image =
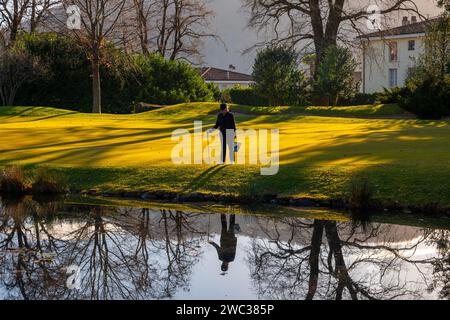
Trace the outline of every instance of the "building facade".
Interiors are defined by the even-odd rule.
[[[220,90],[231,88],[236,86],[247,87],[251,86],[253,83],[253,76],[229,70],[220,69],[211,67],[204,67],[199,69],[200,74],[206,83],[213,83],[218,86]]]
[[[363,44],[361,92],[366,93],[372,93],[381,91],[385,88],[402,87],[405,83],[410,69],[414,67],[418,59],[424,50],[424,43],[426,27],[432,20],[418,22],[415,17],[410,18],[404,17],[401,26],[386,30],[372,33],[359,37]]]

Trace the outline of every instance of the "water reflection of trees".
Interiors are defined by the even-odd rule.
[[[160,299],[173,297],[180,290],[189,290],[192,269],[202,256],[201,246],[207,243],[206,219],[204,215],[165,209],[154,211],[146,209],[112,208],[96,206],[66,206],[56,202],[36,202],[27,198],[21,200],[3,199],[0,208],[0,297],[12,299]],[[239,250],[246,250],[253,284],[259,297],[281,299],[377,299],[422,298],[424,293],[433,293],[442,298],[450,298],[450,231],[416,229],[416,234],[402,236],[403,229],[395,230],[396,226],[372,223],[361,229],[354,224],[289,217],[281,218],[251,217],[246,224],[251,246],[238,246]],[[73,265],[81,267],[81,289],[69,290],[66,286],[66,267]],[[423,247],[436,249],[434,255],[417,254]],[[406,277],[413,270],[415,277]]]
[[[432,261],[433,268],[434,280],[430,286],[429,290],[439,290],[439,294],[440,298],[446,299],[450,299],[450,231],[446,230],[439,230],[430,234],[429,244],[436,246],[438,254],[438,258]]]
[[[419,248],[432,238],[435,232],[425,230],[411,240],[397,243],[388,238],[393,233],[388,231],[389,225],[372,224],[363,229],[355,228],[352,224],[318,220],[311,222],[297,218],[287,218],[281,220],[274,220],[261,226],[267,239],[254,239],[248,257],[253,281],[257,292],[260,297],[279,299],[386,299],[421,298],[425,289],[418,286],[419,279],[408,279],[405,273],[413,267],[423,282],[432,280],[423,271],[433,265],[440,265],[444,260],[434,257],[414,257]],[[448,280],[450,273],[443,277]]]
[[[12,294],[9,298],[15,298],[14,293],[16,288],[23,299],[50,298],[58,294],[59,289],[57,284],[61,281],[58,277],[58,266],[51,262],[49,253],[58,251],[58,245],[56,240],[46,226],[46,222],[51,221],[56,208],[56,205],[44,206],[46,205],[36,206],[29,201],[23,201],[19,199],[3,199],[3,204],[0,210],[0,279],[7,292]]]
[[[59,299],[66,298],[89,299],[146,299],[171,297],[178,290],[188,288],[191,268],[197,261],[201,253],[199,244],[204,234],[190,224],[196,220],[196,215],[169,210],[161,210],[160,215],[151,214],[148,209],[137,210],[129,209],[107,209],[103,207],[71,207],[69,212],[59,211],[53,216],[49,207],[43,207],[31,201],[15,202],[3,201],[0,217],[0,291],[4,290],[10,299]],[[66,267],[73,265],[81,267],[81,288],[77,290],[69,290],[66,286]],[[63,219],[64,223],[59,223],[58,219]]]

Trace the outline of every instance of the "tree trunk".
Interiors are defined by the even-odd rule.
[[[92,83],[93,105],[92,112],[95,113],[101,113],[101,92],[100,71],[100,65],[98,57],[94,57],[92,61]]]
[[[13,24],[11,27],[9,39],[8,47],[13,47],[11,46],[15,43],[17,36],[18,28],[16,24]]]
[[[35,0],[33,0],[31,5],[31,9],[30,26],[30,33],[34,33],[36,29],[36,4]]]
[[[347,268],[342,250],[342,244],[337,230],[337,226],[336,222],[325,222],[325,233],[328,240],[329,248],[333,255],[335,259],[335,266],[334,275],[338,281],[338,285],[336,295],[336,300],[342,300],[342,296],[343,290],[346,287],[348,290],[353,301],[354,300],[358,300],[358,296]]]
[[[150,53],[148,47],[149,47],[148,42],[148,31],[147,33],[146,27],[141,27],[146,29],[144,29],[143,29],[140,38],[142,54],[146,55],[147,57]]]
[[[314,220],[312,237],[311,242],[311,249],[309,258],[310,272],[308,290],[305,300],[313,300],[314,297],[317,290],[319,275],[319,258],[321,248],[323,233],[324,226],[324,222],[320,220]]]

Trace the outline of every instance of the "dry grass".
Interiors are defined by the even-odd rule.
[[[60,194],[68,192],[67,182],[63,176],[54,172],[51,172],[46,169],[39,169],[36,174],[36,175],[32,184],[32,190],[33,194]]]
[[[12,193],[16,194],[25,193],[26,189],[25,175],[21,167],[15,166],[6,166],[3,171],[0,177],[0,190],[4,193]]]

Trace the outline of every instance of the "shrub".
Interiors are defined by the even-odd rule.
[[[445,76],[441,78],[426,77],[426,79],[417,85],[411,87],[409,95],[401,102],[400,106],[406,110],[415,114],[422,119],[439,119],[446,116],[450,116],[450,76]]]
[[[353,179],[350,184],[350,188],[348,198],[348,203],[351,209],[355,211],[361,212],[365,212],[369,211],[373,203],[374,190],[372,186],[367,179]]]
[[[224,90],[223,93],[224,100],[231,103],[244,105],[255,106],[268,106],[269,104],[268,99],[261,97],[257,92],[254,87],[243,87],[237,86],[232,88]],[[230,97],[227,99],[225,98]]]
[[[20,194],[25,192],[26,188],[25,180],[25,176],[23,171],[20,167],[14,166],[9,166],[4,168],[1,176],[0,177],[0,189],[3,193],[7,193],[14,194],[12,193]]]
[[[129,113],[132,105],[141,102],[147,102],[161,105],[195,101],[208,101],[213,99],[213,92],[205,83],[196,70],[186,63],[177,61],[169,61],[157,55],[148,56],[139,54],[130,56],[109,44],[105,50],[108,63],[102,63],[100,71],[101,75],[102,111],[108,113]],[[17,44],[31,55],[48,66],[48,76],[25,84],[18,94],[16,104],[23,105],[43,105],[53,107],[59,107],[84,112],[90,112],[92,108],[92,92],[91,65],[83,49],[71,38],[51,33],[44,34],[22,34]]]
[[[197,101],[195,102],[213,101],[213,94],[198,72],[187,63],[179,61],[169,61],[156,54],[151,56],[139,55],[132,56],[132,62],[135,74],[138,84],[138,91],[136,101],[147,102],[163,105]]]
[[[68,189],[65,180],[61,175],[47,171],[46,169],[40,169],[37,173],[32,184],[32,190],[33,194],[59,194],[66,193]]]
[[[339,105],[344,106],[352,106],[367,105],[374,104],[376,101],[376,94],[358,93],[353,96],[354,97],[341,98],[339,102]]]
[[[415,114],[420,118],[425,119],[438,119],[450,115],[450,76],[448,68],[450,64],[450,18],[447,13],[428,25],[424,42],[424,51],[416,62],[416,66],[409,73],[406,86],[409,91],[407,97],[399,104],[405,109]]]
[[[13,105],[16,99],[17,92],[23,89],[25,85],[37,80],[39,81],[45,78],[46,70],[46,66],[37,58],[32,56],[26,51],[18,47],[13,47],[1,52],[0,50],[0,102],[4,105],[9,106]]]
[[[28,54],[42,61],[48,68],[48,75],[36,81],[31,82],[24,86],[22,90],[18,93],[16,104],[23,105],[37,105],[55,107],[59,107],[64,106],[64,108],[85,112],[91,110],[92,94],[90,75],[90,64],[86,57],[84,52],[74,41],[67,37],[60,36],[50,33],[45,34],[23,34],[17,39],[17,44],[26,50]]]
[[[232,99],[231,98],[230,92],[231,88],[222,90],[220,98],[220,102],[233,103]]]
[[[255,89],[258,95],[266,100],[270,106],[289,105],[303,105],[304,93],[306,91],[307,83],[303,72],[298,69],[298,53],[293,50],[283,47],[269,47],[257,53],[253,69],[253,76],[255,83]]]
[[[408,88],[406,87],[395,87],[390,89],[388,88],[384,88],[382,92],[375,93],[374,95],[375,97],[376,103],[381,104],[385,104],[402,103],[407,96],[408,96],[410,92]]]
[[[218,86],[216,84],[212,83],[208,83],[207,86],[209,90],[214,101],[219,102],[223,101],[222,100],[222,93]]]
[[[18,45],[25,49],[29,54],[43,62],[48,68],[48,75],[30,83],[24,87],[18,95],[18,105],[43,105],[53,107],[61,107],[82,112],[90,112],[92,108],[92,97],[91,64],[87,58],[84,50],[72,38],[50,33],[43,34],[22,34],[18,41]],[[102,110],[107,113],[127,113],[137,94],[137,85],[125,54],[109,44],[105,50],[109,63],[102,64],[100,68],[102,97]]]
[[[357,64],[352,55],[349,49],[337,46],[332,46],[326,49],[323,57],[317,69],[317,75],[314,84],[314,92],[317,97],[326,97],[330,103],[334,106],[338,104],[340,99],[348,99],[353,97],[358,91],[359,83],[356,82],[354,78],[354,74]]]

